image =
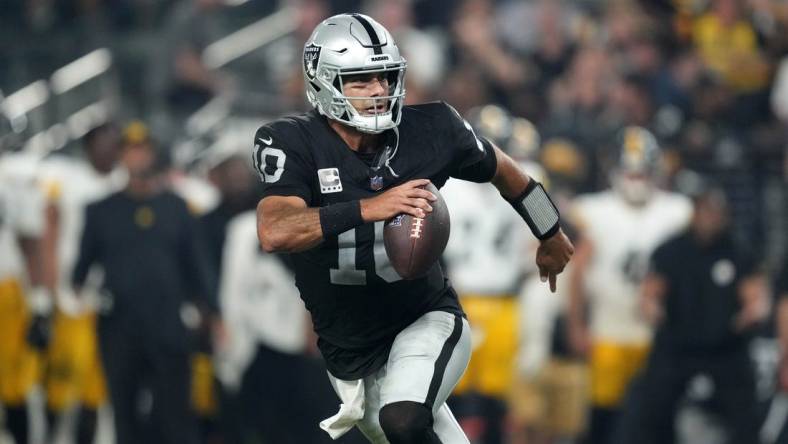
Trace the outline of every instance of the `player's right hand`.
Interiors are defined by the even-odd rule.
[[[568,237],[567,237],[560,228],[552,237],[542,240],[537,250],[536,259],[536,263],[539,271],[540,277],[543,282],[549,281],[550,291],[556,292],[556,285],[557,275],[562,272],[574,253],[574,247]]]
[[[375,197],[361,200],[360,202],[362,217],[365,222],[370,222],[386,220],[403,213],[419,218],[424,218],[432,209],[430,203],[437,200],[436,196],[422,188],[431,182],[427,179],[416,179],[392,188]]]

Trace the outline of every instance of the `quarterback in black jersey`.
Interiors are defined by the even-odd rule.
[[[562,271],[574,249],[561,230],[557,211],[539,183],[529,179],[508,156],[485,139],[477,138],[470,126],[445,102],[404,107],[404,76],[406,65],[387,29],[361,14],[343,14],[329,18],[317,26],[304,48],[303,68],[307,96],[315,109],[303,115],[280,119],[261,127],[255,135],[253,161],[265,185],[258,209],[258,235],[265,251],[292,252],[297,287],[312,316],[320,350],[326,361],[330,379],[343,404],[338,414],[320,424],[335,439],[356,425],[372,443],[468,443],[444,401],[466,368],[470,355],[470,331],[456,295],[436,263],[423,278],[403,280],[390,265],[383,244],[383,223],[401,212],[422,218],[432,210],[430,203],[437,198],[422,187],[431,181],[438,189],[451,177],[479,182],[491,181],[542,241],[536,260],[542,277],[554,289],[556,275]]]

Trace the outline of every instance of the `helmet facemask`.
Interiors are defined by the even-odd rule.
[[[614,189],[631,205],[641,206],[647,203],[655,193],[661,172],[661,158],[659,146],[653,134],[644,128],[632,126],[623,129],[619,136],[620,150],[617,167],[613,170],[611,180]]]
[[[316,27],[304,48],[303,67],[307,97],[310,103],[323,115],[365,133],[377,134],[396,127],[400,121],[405,95],[404,78],[406,63],[389,32],[381,25],[371,18],[362,14],[339,14],[325,20]],[[361,97],[354,91],[345,91],[348,77],[358,75],[374,78],[381,82],[384,77],[388,82],[387,91],[359,89],[363,94],[380,94],[379,96]]]
[[[613,175],[612,181],[613,187],[626,202],[634,206],[641,206],[646,204],[651,198],[656,190],[656,178],[654,175],[642,173],[634,173],[622,171],[616,171]]]
[[[321,113],[346,125],[353,127],[362,132],[376,134],[395,127],[399,124],[405,95],[404,80],[406,65],[404,59],[402,62],[369,68],[351,69],[342,69],[328,65],[321,66],[318,74],[312,82],[312,87],[330,90],[331,94],[330,101],[326,100],[327,94],[315,95],[308,91],[308,98]],[[388,89],[384,96],[346,96],[344,85],[349,77],[354,76],[374,75],[381,73],[388,83]],[[351,101],[370,109],[359,110]]]

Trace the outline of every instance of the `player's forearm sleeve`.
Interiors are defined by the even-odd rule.
[[[359,199],[353,201],[343,202],[319,208],[319,213],[320,223],[324,238],[337,235],[358,226],[363,224],[364,222],[361,212],[360,203]]]

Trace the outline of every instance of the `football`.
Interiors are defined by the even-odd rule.
[[[387,221],[384,228],[384,239],[385,249],[392,266],[403,279],[414,279],[425,275],[442,254],[448,242],[450,231],[450,216],[446,203],[435,186],[431,183],[424,187],[438,198],[435,202],[430,203],[434,210],[422,219],[406,214],[401,214]]]

